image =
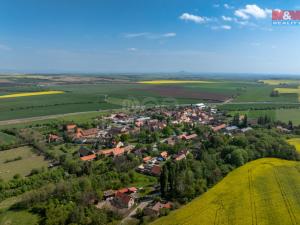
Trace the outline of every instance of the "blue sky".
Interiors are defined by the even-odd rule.
[[[300,9],[300,2],[295,0],[270,0],[240,1],[167,0],[1,0],[0,11],[0,70],[5,71],[32,72],[168,72],[187,71],[192,72],[247,73],[271,73],[300,74],[300,44],[299,40],[300,32],[300,26],[290,27],[271,26],[271,9]]]

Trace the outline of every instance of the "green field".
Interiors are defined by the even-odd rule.
[[[82,112],[91,112],[91,114],[76,116],[76,119],[89,117],[92,114],[96,115],[99,110],[121,109],[125,107],[149,105],[172,104],[189,104],[203,102],[223,101],[230,98],[232,101],[218,107],[221,109],[233,111],[237,110],[242,111],[252,109],[277,109],[285,107],[290,107],[295,108],[300,106],[297,93],[282,94],[277,97],[271,97],[270,94],[275,87],[261,82],[242,80],[204,80],[188,80],[192,82],[184,82],[180,80],[171,79],[160,82],[148,80],[146,84],[140,79],[138,83],[133,79],[128,79],[128,81],[119,82],[93,83],[89,82],[77,83],[72,82],[60,84],[50,82],[49,86],[45,85],[15,85],[24,82],[47,82],[46,76],[30,76],[28,77],[15,77],[16,81],[12,86],[6,86],[0,89],[0,95],[7,95],[15,93],[25,93],[46,91],[50,90],[63,91],[65,94],[57,95],[33,96],[21,98],[0,99],[0,120],[6,120],[23,118]],[[87,79],[90,77],[80,76],[77,79]],[[68,79],[68,77],[56,77],[55,79]]]
[[[17,143],[18,141],[18,139],[14,136],[1,132],[0,133],[0,141],[1,145],[12,145]]]
[[[155,225],[194,225],[229,224],[242,225],[265,224],[279,225],[288,224],[300,224],[300,166],[299,162],[281,160],[277,159],[266,158],[251,162],[233,171],[219,183],[203,195],[180,209],[170,213],[169,215],[158,220],[153,223]]]
[[[35,225],[39,224],[39,218],[38,216],[26,211],[6,211],[2,213],[0,213],[0,225]]]
[[[248,118],[252,119],[256,119],[262,116],[268,115],[266,116],[270,117],[273,121],[281,121],[287,123],[290,121],[292,121],[294,125],[300,125],[300,116],[299,118],[300,113],[300,109],[272,109],[268,110],[247,110],[235,111],[231,111],[229,112],[232,116],[237,113],[242,114],[242,115],[247,114]]]
[[[176,101],[176,104],[185,104],[205,102],[207,96],[217,100],[221,97],[230,98],[234,98],[234,102],[260,102],[264,101],[275,102],[284,102],[285,104],[289,102],[297,102],[297,94],[283,95],[277,98],[269,97],[272,90],[271,86],[251,81],[214,80],[210,81],[197,83],[197,80],[190,83],[175,82],[171,79],[172,83],[156,84],[157,83],[147,84],[139,83],[131,81],[120,83],[97,83],[93,84],[87,83],[78,84],[74,83],[59,85],[55,83],[50,86],[26,85],[18,85],[3,87],[0,91],[0,95],[7,95],[15,93],[22,93],[46,91],[50,90],[63,91],[65,94],[57,95],[33,96],[21,98],[0,99],[0,120],[5,120],[67,113],[93,111],[109,109],[121,108],[129,102],[129,105],[133,103],[138,106],[151,103],[155,105],[162,104],[167,104],[166,100],[171,97]],[[176,89],[180,91],[176,95]]]
[[[8,180],[12,179],[15,174],[19,174],[23,176],[29,175],[32,169],[38,169],[43,167],[47,168],[48,164],[48,162],[44,160],[44,156],[39,156],[34,153],[33,152],[31,148],[27,147],[19,147],[21,148],[9,149],[11,150],[0,151],[0,178],[4,180]],[[5,162],[8,160],[12,160],[18,157],[23,157],[19,160],[9,162]]]

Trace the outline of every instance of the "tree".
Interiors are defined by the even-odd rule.
[[[237,113],[236,113],[233,118],[232,125],[236,126],[240,126],[239,125],[240,119],[239,121],[240,115]]]
[[[271,94],[269,95],[272,97],[279,97],[279,91],[277,90],[272,90]]]
[[[173,133],[173,131],[171,127],[169,126],[165,126],[167,127],[163,128],[162,133],[165,134],[163,135],[167,137],[168,136],[172,135]]]
[[[163,166],[161,175],[160,176],[160,184],[162,196],[165,197],[168,191],[168,168],[167,166]]]
[[[242,127],[244,127],[244,128],[248,126],[248,121],[247,114],[245,114],[242,122]]]

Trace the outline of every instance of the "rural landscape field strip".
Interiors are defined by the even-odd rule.
[[[265,158],[267,159],[261,159],[248,163],[232,172],[213,188],[203,195],[182,208],[173,212],[168,216],[155,221],[153,224],[166,225],[184,224],[195,225],[201,221],[202,225],[221,224],[239,224],[243,225],[270,224],[278,225],[287,224],[300,224],[300,203],[299,199],[300,175],[297,169],[300,166],[298,162],[289,161],[277,159]]]
[[[300,81],[299,80],[285,79],[270,79],[268,80],[259,80],[259,82],[261,82],[265,84],[272,85],[290,84],[300,84]]]
[[[34,96],[45,95],[62,94],[65,92],[63,91],[43,91],[39,92],[34,92],[22,93],[18,93],[5,95],[1,95],[0,98],[1,99],[13,98],[22,97],[27,97]]]
[[[39,169],[43,167],[47,168],[48,164],[48,163],[44,158],[43,156],[39,156],[34,153],[30,147],[24,146],[25,147],[21,147],[13,149],[2,151],[0,151],[0,178],[4,180],[8,180],[12,179],[14,175],[18,174],[23,177],[29,175],[32,169]]]
[[[140,81],[137,83],[144,84],[190,84],[188,83],[192,84],[196,84],[198,83],[202,84],[217,83],[213,81],[194,80],[151,80],[149,81]]]
[[[300,153],[300,138],[292,138],[287,140],[289,144],[294,145],[297,151]]]

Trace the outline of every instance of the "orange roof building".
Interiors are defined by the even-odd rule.
[[[83,161],[90,161],[95,159],[96,158],[96,154],[92,154],[90,155],[89,155],[79,158]]]

